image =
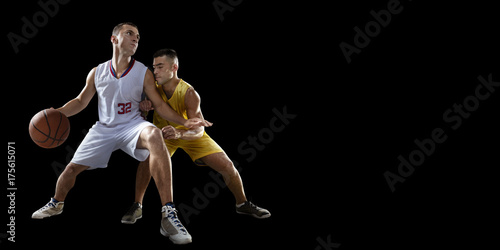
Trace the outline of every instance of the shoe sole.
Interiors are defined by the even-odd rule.
[[[57,215],[61,214],[63,211],[62,209],[61,211],[55,214],[43,217],[33,217],[32,215],[32,219],[42,219],[51,217]]]
[[[137,220],[142,218],[142,215],[140,216],[135,219],[133,220],[135,221],[131,221],[121,220],[121,223],[126,224],[135,224]]]
[[[173,240],[167,232],[161,227],[160,228],[160,232],[164,237],[168,237],[174,244],[180,245],[187,244],[192,242],[192,239],[186,239],[182,241],[177,241],[177,242]]]

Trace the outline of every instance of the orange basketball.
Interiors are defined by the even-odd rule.
[[[68,118],[63,114],[59,111],[55,109],[46,109],[41,111],[34,115],[30,122],[29,127],[29,133],[32,140],[39,146],[43,148],[54,148],[62,144],[67,138],[69,134],[70,130],[70,124]]]

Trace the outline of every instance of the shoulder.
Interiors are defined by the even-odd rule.
[[[97,70],[98,68],[99,67],[95,67],[91,69],[87,77],[89,78],[90,77],[94,78]]]
[[[197,92],[193,87],[189,87],[186,91],[184,98],[184,101],[187,106],[198,105],[199,105],[201,100],[200,96]]]
[[[199,99],[199,96],[197,92],[196,92],[192,85],[191,85],[182,79],[180,79],[178,87],[181,87],[179,88],[183,90],[181,91],[185,91],[185,98],[189,97],[193,97],[198,96]]]
[[[136,66],[141,69],[147,68],[144,64],[139,61],[134,59],[134,67]]]
[[[146,68],[145,77],[145,79],[152,80],[154,84],[154,74],[151,72],[152,71]]]
[[[185,89],[185,95],[184,93],[185,99],[198,99],[200,98],[198,93],[195,91],[194,87],[182,79],[180,79],[179,85],[181,85],[181,88],[184,89]]]
[[[111,60],[108,60],[99,64],[97,64],[99,65],[95,68],[104,67],[108,66],[109,68],[109,62],[110,64]]]
[[[99,66],[92,68],[88,74],[87,77],[87,83],[94,83],[95,81],[96,72]]]
[[[188,98],[197,98],[199,99],[200,97],[196,90],[192,87],[189,87],[186,91],[185,96],[186,98],[190,97]]]
[[[134,65],[134,67],[136,67],[140,70],[144,72],[145,76],[144,78],[145,82],[148,81],[149,83],[153,82],[154,84],[154,76],[150,69],[142,63],[139,61],[135,60]]]
[[[156,88],[154,76],[152,72],[147,67],[144,78],[144,82],[143,83],[144,87],[151,88]]]
[[[97,72],[105,72],[105,69],[109,68],[109,64],[111,60],[108,60],[108,61],[101,63],[92,70],[95,70]]]
[[[134,59],[133,63],[133,70],[135,70],[136,71],[138,75],[136,76],[148,75],[148,72],[152,74],[148,67],[146,66],[142,63],[141,62]]]

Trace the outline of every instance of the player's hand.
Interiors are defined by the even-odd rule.
[[[144,112],[151,111],[149,110],[154,110],[154,108],[151,101],[146,99],[146,100],[141,101],[140,104],[140,110]]]
[[[178,130],[173,127],[174,126],[169,125],[162,128],[162,131],[164,139],[179,139],[182,135]]]
[[[190,118],[192,119],[188,119],[184,124],[185,127],[189,129],[201,127],[210,127],[214,124],[210,122],[209,121],[198,118]]]

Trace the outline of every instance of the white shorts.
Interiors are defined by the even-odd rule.
[[[136,119],[124,124],[118,125],[113,127],[109,127],[104,125],[99,122],[93,125],[76,151],[71,162],[73,163],[91,167],[88,169],[102,168],[106,168],[112,152],[118,149],[122,150],[137,160],[142,161],[146,160],[149,155],[149,150],[136,148],[139,137],[143,129],[149,126],[156,127],[151,123],[141,119]]]

